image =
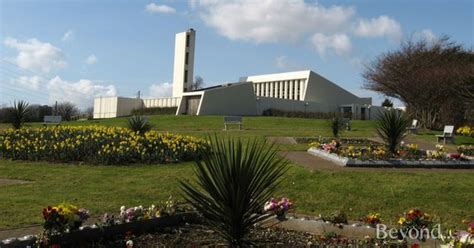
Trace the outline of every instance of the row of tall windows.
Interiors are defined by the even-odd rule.
[[[289,81],[278,81],[272,82],[254,83],[254,91],[257,96],[270,97],[286,99],[301,100],[303,95],[304,85],[302,85],[303,80],[291,80]]]

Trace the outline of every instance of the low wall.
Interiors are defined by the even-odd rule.
[[[377,167],[382,168],[386,167],[391,168],[438,168],[461,169],[474,169],[474,161],[444,160],[377,160],[366,160],[352,159],[344,157],[341,157],[333,153],[329,153],[323,150],[315,148],[310,148],[307,152],[312,155],[319,157],[323,159],[331,161],[340,166],[353,167]]]

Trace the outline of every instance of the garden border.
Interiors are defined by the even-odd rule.
[[[346,157],[342,157],[335,154],[330,153],[320,149],[312,147],[307,150],[308,153],[326,160],[333,162],[339,166],[346,167],[356,167],[391,168],[438,168],[461,169],[474,169],[474,161],[437,160],[369,160],[365,160],[351,159]]]
[[[116,225],[101,227],[94,225],[89,226],[84,225],[78,230],[64,233],[60,235],[51,237],[51,244],[59,244],[62,246],[66,246],[79,243],[88,242],[105,238],[110,238],[119,234],[123,234],[133,230],[133,234],[140,234],[152,231],[161,228],[182,225],[186,223],[193,223],[198,222],[198,216],[196,212],[188,212],[184,213],[181,213],[144,220],[121,223]],[[3,240],[0,240],[0,247],[5,248],[17,248],[30,246],[33,247],[38,239],[38,236],[32,235],[28,235],[18,238],[11,238]]]

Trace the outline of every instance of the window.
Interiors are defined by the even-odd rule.
[[[186,47],[189,47],[190,37],[190,36],[188,33],[186,36]]]
[[[185,64],[188,65],[189,58],[189,54],[190,53],[186,52],[185,59]]]
[[[188,73],[186,69],[184,72],[184,83],[187,83],[188,77],[187,79],[187,75]]]

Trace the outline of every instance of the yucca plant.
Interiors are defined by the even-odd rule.
[[[404,137],[406,136],[406,130],[410,123],[409,118],[402,112],[398,111],[394,109],[390,109],[379,114],[376,129],[378,136],[384,141],[386,146],[391,153],[395,154],[399,145]]]
[[[277,155],[277,147],[255,140],[243,144],[241,140],[232,138],[226,139],[214,137],[209,139],[211,144],[211,152],[207,153],[202,160],[196,162],[195,173],[197,180],[193,182],[180,181],[180,185],[184,198],[200,212],[209,226],[228,242],[231,247],[240,247],[252,244],[249,234],[252,227],[266,217],[262,213],[265,202],[271,198],[282,179],[288,168],[287,160]]]
[[[132,131],[141,133],[142,134],[146,133],[148,131],[152,128],[151,124],[149,123],[147,118],[145,118],[141,115],[135,115],[128,119],[128,126]]]
[[[21,100],[17,102],[15,101],[12,108],[11,109],[11,114],[10,119],[11,117],[11,123],[15,130],[16,129],[20,129],[23,124],[25,120],[26,115],[29,113],[29,103],[25,101]]]

